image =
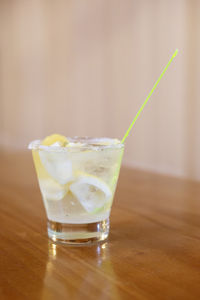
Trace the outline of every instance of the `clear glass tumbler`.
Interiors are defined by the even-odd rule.
[[[100,138],[96,139],[92,138],[67,138],[70,142],[65,148],[58,145],[47,146],[43,146],[39,140],[31,142],[29,147],[32,151],[35,166],[42,196],[48,220],[47,224],[48,234],[49,238],[56,242],[62,242],[70,244],[88,244],[93,242],[102,241],[108,237],[109,231],[109,218],[114,195],[119,174],[124,149],[124,145],[117,139]]]

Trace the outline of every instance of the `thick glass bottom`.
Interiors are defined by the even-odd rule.
[[[49,220],[48,221],[47,230],[48,228],[48,234],[49,238],[55,242],[59,242],[74,245],[78,245],[89,244],[97,242],[103,241],[108,237],[109,231],[109,217],[108,219],[94,223],[82,224],[69,224],[56,222]]]

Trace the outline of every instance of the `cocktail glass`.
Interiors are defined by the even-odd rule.
[[[89,244],[93,242],[102,241],[108,237],[109,231],[109,219],[115,191],[119,174],[124,149],[124,145],[118,139],[98,138],[68,138],[69,143],[65,148],[56,143],[51,146],[45,146],[38,140],[30,143],[29,148],[32,152],[40,188],[48,220],[47,223],[48,234],[49,238],[56,242],[62,242],[70,244]]]

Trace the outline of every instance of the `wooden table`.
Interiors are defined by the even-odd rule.
[[[106,243],[92,246],[74,247],[53,244],[48,240],[46,232],[46,218],[34,170],[30,153],[8,153],[0,152],[0,299],[105,299],[154,299],[182,299],[200,299],[200,183],[172,178],[134,170],[122,168],[111,217],[111,230],[109,239]]]

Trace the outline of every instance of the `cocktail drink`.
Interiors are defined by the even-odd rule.
[[[90,243],[94,241],[101,241],[107,239],[109,232],[109,218],[114,195],[119,173],[124,149],[124,145],[118,139],[100,138],[68,138],[58,135],[53,135],[48,137],[43,141],[33,141],[29,146],[32,151],[40,188],[48,220],[48,235],[52,240],[75,244]]]
[[[155,89],[171,63],[178,53],[177,48],[143,103],[121,141],[117,139],[101,138],[68,138],[58,135],[53,135],[46,138],[42,141],[38,140],[32,142],[29,146],[33,153],[33,157],[38,177],[40,187],[48,219],[48,235],[53,241],[57,241],[75,244],[90,243],[94,241],[103,241],[108,237],[109,231],[109,218],[114,195],[119,174],[124,148],[124,143],[136,121],[146,105]]]

